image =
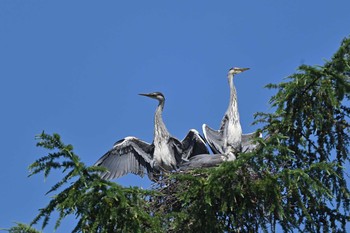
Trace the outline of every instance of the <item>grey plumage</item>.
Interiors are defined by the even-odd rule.
[[[115,143],[112,149],[100,158],[95,164],[95,166],[101,166],[107,168],[108,171],[101,174],[101,177],[105,179],[111,179],[120,177],[129,173],[133,173],[142,177],[146,172],[151,180],[155,180],[158,175],[163,171],[168,171],[176,169],[181,162],[190,158],[198,154],[205,154],[209,153],[206,147],[205,142],[196,130],[192,129],[181,142],[176,138],[171,136],[166,127],[162,118],[162,114],[165,102],[165,98],[163,94],[159,92],[155,92],[147,94],[139,94],[141,95],[155,99],[157,99],[159,103],[156,110],[154,120],[154,139],[151,145],[135,137],[127,137]]]
[[[235,87],[233,81],[234,75],[245,71],[250,68],[239,68],[235,67],[230,69],[228,73],[228,80],[230,88],[230,100],[228,108],[221,122],[220,130],[214,130],[205,124],[203,124],[203,130],[204,136],[210,147],[215,154],[222,154],[227,155],[227,160],[234,160],[238,152],[248,152],[253,150],[257,147],[253,140],[255,133],[247,134],[242,134],[242,131],[239,116],[237,100],[237,95]]]
[[[187,161],[183,163],[180,169],[181,170],[185,171],[197,168],[213,167],[218,165],[225,161],[231,161],[236,159],[237,152],[250,152],[254,150],[258,147],[258,144],[254,142],[254,138],[257,136],[255,132],[248,134],[242,134],[242,131],[239,116],[236,90],[233,81],[234,75],[249,69],[247,68],[231,68],[228,73],[228,80],[230,88],[230,100],[228,108],[223,117],[220,128],[219,130],[214,130],[205,124],[203,124],[203,130],[204,136],[214,155],[204,154],[197,155],[191,158]]]
[[[187,161],[183,162],[180,168],[181,171],[186,171],[199,168],[205,168],[217,166],[223,162],[227,160],[227,156],[222,154],[213,154],[215,155],[207,154],[200,154],[195,156],[194,156]]]
[[[113,148],[100,158],[95,164],[95,166],[102,166],[108,169],[108,171],[101,174],[101,177],[105,179],[111,179],[119,177],[131,173],[143,176],[146,169],[147,173],[152,171],[152,155],[154,148],[154,146],[135,137],[127,137],[121,140],[120,140],[114,144]]]

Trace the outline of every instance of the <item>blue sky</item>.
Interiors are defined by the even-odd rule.
[[[243,133],[255,131],[257,126],[252,126],[253,114],[259,111],[270,111],[268,101],[274,92],[263,87],[267,84],[280,82],[301,64],[320,65],[336,51],[342,39],[350,34],[350,2],[345,0],[329,1],[105,1],[37,1],[1,0],[0,5],[0,101],[1,105],[0,126],[1,163],[0,168],[0,227],[10,227],[14,221],[30,222],[37,213],[38,209],[46,204],[50,197],[43,194],[62,176],[57,171],[45,181],[41,175],[28,178],[27,166],[46,152],[35,147],[34,136],[44,130],[48,133],[58,132],[62,137],[64,142],[73,144],[76,152],[86,164],[90,165],[111,148],[114,142],[126,136],[135,136],[151,143],[153,136],[153,116],[157,102],[137,95],[144,92],[162,91],[166,97],[164,120],[171,134],[182,139],[191,127],[200,130],[203,122],[217,129],[227,107],[229,91],[226,76],[228,69],[233,66],[248,67],[252,69],[235,78]],[[132,174],[115,181],[126,186],[133,185],[148,188],[151,183]],[[57,232],[69,232],[72,219],[68,219]],[[44,232],[53,232],[51,226]]]

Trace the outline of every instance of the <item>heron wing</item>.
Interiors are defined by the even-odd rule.
[[[180,163],[182,159],[183,149],[181,142],[176,138],[172,137],[170,137],[168,141],[168,142],[171,147],[173,151],[176,162],[178,164]]]
[[[134,137],[127,137],[115,143],[113,148],[100,158],[93,166],[100,166],[104,167],[108,169],[108,171],[101,174],[101,177],[105,179],[112,179],[120,177],[128,173],[132,173],[143,177],[145,170],[149,173],[152,172],[152,168],[151,164],[153,155],[153,146],[146,142]]]
[[[218,165],[224,162],[223,155],[221,154],[216,154],[212,155],[208,154],[199,154],[189,159],[191,160],[184,162],[179,169],[185,171],[198,168],[204,168],[213,167]]]
[[[257,135],[257,132],[253,132],[253,133],[246,134],[242,134],[242,140],[241,144],[242,148],[242,152],[251,152],[257,148],[259,144],[254,141]],[[260,132],[259,137],[262,137],[261,133]]]
[[[197,155],[202,154],[209,154],[208,148],[207,148],[205,140],[199,133],[196,129],[191,129],[182,141],[181,141],[183,149],[182,159],[188,160],[190,158]]]
[[[208,144],[213,152],[213,153],[218,154],[224,154],[223,148],[224,146],[222,131],[221,130],[217,131],[212,129],[208,126],[205,124],[203,124],[202,128],[204,135],[205,138],[208,143]]]

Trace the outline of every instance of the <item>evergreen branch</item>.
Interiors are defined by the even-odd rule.
[[[38,231],[30,226],[23,223],[20,223],[16,222],[16,226],[12,227],[9,229],[0,229],[0,230],[4,231],[8,231],[10,233],[43,233],[40,231]]]

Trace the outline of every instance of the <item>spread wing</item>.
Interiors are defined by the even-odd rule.
[[[181,142],[183,150],[182,159],[187,160],[194,156],[201,154],[209,154],[208,148],[207,148],[205,140],[199,133],[197,130],[193,129],[192,128]]]
[[[223,149],[224,147],[223,134],[221,130],[217,131],[212,129],[208,126],[205,124],[203,124],[202,128],[204,135],[205,138],[208,143],[208,144],[213,152],[213,153],[218,154],[224,154],[224,150]]]
[[[185,171],[198,168],[204,168],[213,167],[218,165],[224,162],[224,155],[220,154],[216,154],[212,155],[208,154],[200,154],[190,158],[190,160],[185,162],[181,165],[180,170]]]
[[[143,176],[146,170],[149,175],[153,170],[152,166],[153,150],[153,146],[137,138],[133,137],[127,137],[115,143],[113,148],[100,158],[93,166],[100,166],[104,167],[109,170],[100,174],[103,179],[112,179],[120,177],[129,173],[132,173],[138,175]]]
[[[259,145],[258,143],[253,140],[256,138],[257,134],[258,133],[254,132],[252,133],[246,134],[242,134],[242,140],[241,144],[242,148],[242,152],[251,152],[256,149]],[[259,137],[262,137],[262,135],[263,134],[259,133]]]
[[[182,159],[183,149],[181,142],[177,139],[173,137],[170,137],[168,142],[172,149],[175,157],[176,163],[177,164],[179,164],[180,163]],[[175,166],[174,169],[176,168]]]

